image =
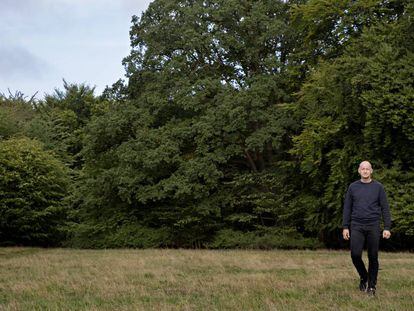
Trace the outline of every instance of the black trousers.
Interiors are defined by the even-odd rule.
[[[378,255],[380,236],[380,225],[378,224],[367,225],[355,224],[351,224],[350,235],[351,257],[354,265],[361,279],[368,282],[368,287],[376,287],[378,271],[379,268]],[[366,242],[368,255],[368,272],[362,259],[362,253]]]

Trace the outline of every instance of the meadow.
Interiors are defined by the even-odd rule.
[[[307,251],[208,250],[154,249],[141,250],[127,249],[93,250],[25,248],[0,248],[0,310],[363,310],[414,310],[414,253],[380,253],[380,270],[376,297],[369,297],[357,290],[358,280],[347,251],[331,251],[327,250]]]

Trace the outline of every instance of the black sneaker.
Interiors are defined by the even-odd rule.
[[[367,286],[367,281],[361,279],[360,282],[359,287],[360,291],[365,292],[367,291],[368,285]]]
[[[376,289],[375,287],[371,287],[367,289],[367,292],[368,296],[375,296]]]

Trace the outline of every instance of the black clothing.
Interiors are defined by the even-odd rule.
[[[346,194],[343,211],[343,228],[349,229],[351,223],[353,224],[370,225],[379,224],[382,216],[384,221],[384,230],[390,230],[391,224],[391,220],[390,211],[385,192],[381,183],[373,180],[369,183],[364,183],[360,180],[354,182],[350,185]]]
[[[369,225],[361,225],[352,223],[350,233],[351,255],[352,261],[360,277],[364,282],[368,281],[368,288],[376,288],[378,270],[379,268],[378,255],[380,236],[381,233],[379,224]],[[369,263],[368,272],[362,259],[362,253],[364,246],[366,240],[367,244],[368,256]]]
[[[362,281],[368,281],[368,287],[374,289],[376,285],[379,265],[378,260],[378,253],[380,237],[380,226],[381,214],[384,221],[384,230],[390,230],[391,224],[391,220],[390,211],[383,185],[375,180],[368,183],[364,183],[360,180],[354,182],[350,185],[346,194],[343,211],[343,228],[350,229],[351,255],[352,261]],[[368,272],[362,259],[362,253],[366,241],[369,265]]]

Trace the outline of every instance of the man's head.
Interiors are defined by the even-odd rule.
[[[371,165],[370,162],[366,161],[364,161],[360,163],[358,170],[358,172],[363,180],[370,180],[373,170]]]

